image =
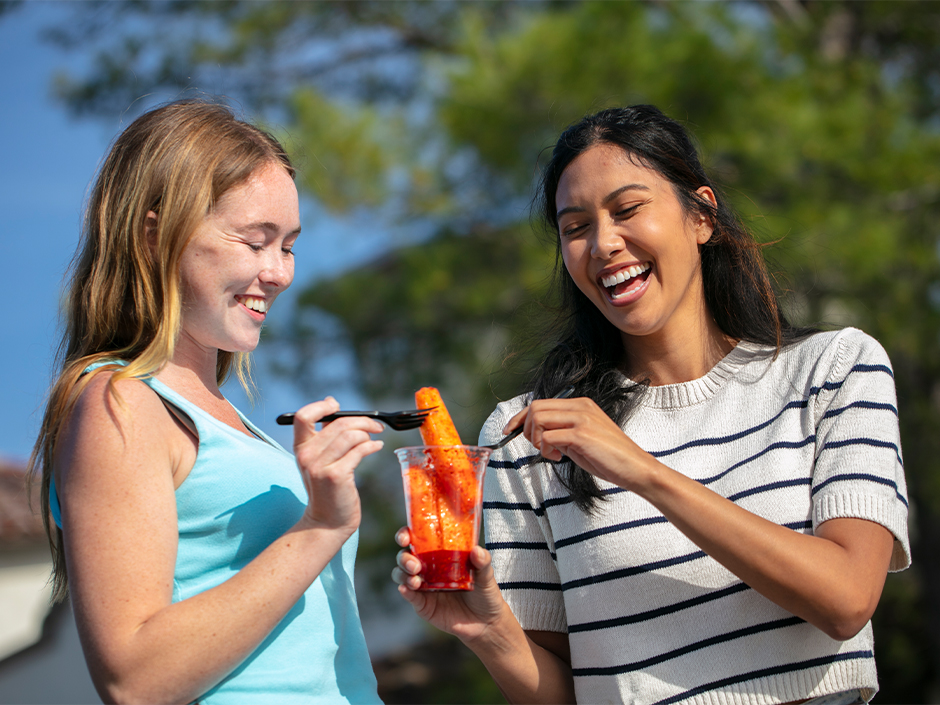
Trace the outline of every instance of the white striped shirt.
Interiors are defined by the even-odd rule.
[[[547,463],[522,436],[491,457],[487,474],[484,518],[487,544],[504,597],[524,629],[568,632],[578,702],[737,704],[786,702],[857,689],[868,699],[878,690],[870,622],[856,637],[840,643],[757,593],[703,552],[646,500],[600,480],[606,498],[590,516],[577,509]],[[890,570],[904,570],[910,562],[907,528],[908,505],[899,436],[896,394],[890,362],[880,344],[852,328],[816,335],[780,351],[742,342],[702,379],[648,389],[624,429],[637,444],[666,464],[757,515],[808,535],[826,520],[843,517],[863,518],[883,525],[896,537]],[[501,403],[481,431],[480,444],[495,443],[509,418],[524,407],[526,397]]]

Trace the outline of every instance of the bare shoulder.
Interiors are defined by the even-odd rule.
[[[110,385],[113,372],[100,372],[92,376],[80,394],[68,418],[63,425],[56,450],[56,480],[61,481],[60,475],[65,468],[69,473],[102,469],[113,473],[116,466],[137,467],[148,462],[158,461],[153,467],[169,466],[159,462],[160,458],[168,459],[167,449],[174,444],[174,436],[178,431],[158,395],[144,383],[135,379],[121,379]]]
[[[120,379],[111,384],[114,373],[110,371],[94,373],[78,397],[75,408],[69,419],[68,424],[105,423],[120,426],[135,417],[151,415],[164,407],[157,394],[139,379]]]

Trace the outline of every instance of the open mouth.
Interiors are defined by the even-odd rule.
[[[612,301],[625,297],[638,290],[648,278],[651,267],[649,262],[624,268],[608,275],[600,277],[600,282],[606,290]]]
[[[267,310],[267,301],[263,298],[248,296],[236,296],[236,299],[246,307],[261,314],[265,314]]]

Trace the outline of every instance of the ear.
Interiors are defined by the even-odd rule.
[[[152,210],[147,212],[145,219],[144,229],[144,233],[148,248],[153,261],[157,261],[157,237],[158,215]]]
[[[698,213],[695,224],[696,228],[697,243],[701,245],[705,244],[711,237],[715,228],[715,224],[713,219],[705,213]],[[702,198],[710,202],[713,206],[717,208],[717,200],[713,191],[709,186],[702,186],[695,192]]]

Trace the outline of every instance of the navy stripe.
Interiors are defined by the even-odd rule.
[[[741,582],[725,588],[704,594],[700,596],[651,610],[621,617],[569,625],[568,634],[590,631],[595,631],[643,622],[711,602],[752,588]]]
[[[898,416],[898,410],[893,404],[865,401],[857,401],[842,407],[828,410],[824,415],[823,419],[837,416],[850,409],[855,408],[861,408],[875,410],[885,410],[890,411],[896,416]]]
[[[740,499],[757,494],[784,488],[811,484],[811,478],[799,478],[779,481],[747,489],[729,496],[729,500],[735,502]]]
[[[533,455],[521,457],[514,461],[500,460],[491,458],[488,463],[488,468],[499,469],[514,469],[518,470],[526,466],[532,465],[542,459],[539,453]]]
[[[660,515],[604,527],[596,529],[566,538],[560,539],[555,542],[555,546],[556,550],[564,547],[570,545],[584,541],[603,535],[616,532],[628,530],[635,528],[669,522],[664,516]]]
[[[757,425],[736,433],[727,436],[697,439],[673,448],[657,451],[650,451],[651,455],[658,458],[667,456],[690,448],[721,445],[739,440],[771,425],[787,411],[793,408],[805,408],[809,405],[806,399],[789,402],[773,417]]]
[[[894,378],[893,371],[887,366],[880,364],[871,365],[867,364],[861,364],[861,363],[854,366],[850,372],[856,371],[865,372],[886,372],[893,380]]]
[[[783,527],[788,528],[792,530],[812,530],[813,525],[811,520],[803,520],[805,521],[791,522],[782,524]]]
[[[685,563],[703,558],[707,555],[702,550],[685,555],[653,562],[637,566],[633,566],[562,583],[562,589],[567,590],[615,580]]]
[[[552,560],[557,562],[557,556],[555,552],[550,550],[546,542],[534,542],[509,541],[505,542],[501,542],[485,543],[485,547],[489,551],[512,549],[513,550],[542,550],[547,551]]]
[[[601,536],[651,525],[662,524],[669,524],[668,520],[661,515],[646,518],[599,528],[556,541],[555,546],[556,550]],[[499,542],[491,544],[485,544],[488,550],[511,548],[516,547],[524,549],[542,548],[549,550],[546,542]],[[812,522],[808,520],[793,522],[780,525],[793,530],[812,530]],[[782,483],[773,483],[778,486],[763,486],[768,492],[778,488]],[[809,484],[802,481],[794,481],[794,484]],[[557,555],[550,551],[553,558]]]
[[[549,550],[547,542],[534,542],[512,541],[507,541],[503,542],[494,542],[485,544],[487,550],[515,549],[528,550]]]
[[[714,689],[725,687],[750,680],[792,672],[843,661],[866,658],[873,659],[873,652],[869,650],[840,653],[785,665],[757,670],[747,673],[715,681],[659,701],[652,705],[669,705]]]
[[[898,446],[894,443],[865,437],[854,438],[837,441],[826,442],[820,450],[820,454],[825,451],[831,448],[840,448],[853,445],[863,445],[894,450],[898,462],[903,469],[903,463]]]
[[[567,495],[559,497],[551,498],[545,500],[537,507],[533,507],[531,503],[525,502],[512,503],[501,501],[489,500],[483,502],[483,509],[524,510],[532,511],[538,516],[544,515],[547,508],[571,504],[573,501],[570,495]],[[608,496],[622,493],[628,491],[622,488],[614,487],[605,489],[601,491],[602,496]]]
[[[756,634],[788,627],[804,623],[799,617],[790,617],[771,622],[754,625],[689,644],[681,648],[632,663],[606,667],[580,668],[572,668],[572,673],[575,677],[582,676],[607,676],[628,673],[652,666],[710,647]]]
[[[780,449],[799,449],[816,442],[816,435],[811,435],[800,441],[780,441],[770,444],[760,451],[734,464],[720,473],[710,478],[705,478],[699,481],[706,486],[720,479],[736,469],[757,459],[770,452]]]
[[[529,502],[521,502],[515,503],[500,501],[484,501],[482,506],[484,510],[496,509],[503,510],[526,510],[534,512],[536,516],[541,516],[545,514],[545,507],[533,507]]]
[[[894,490],[897,498],[908,508],[908,502],[905,497],[901,495],[895,482],[882,477],[864,473],[845,473],[832,476],[812,489],[811,496],[813,496],[819,491],[831,483],[841,481],[861,480],[874,482],[880,484],[890,487]]]
[[[508,582],[502,582],[498,583],[498,587],[502,590],[527,589],[553,591],[557,592],[562,590],[561,584],[535,581],[510,581]]]

